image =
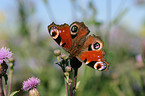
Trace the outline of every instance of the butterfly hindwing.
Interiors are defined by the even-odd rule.
[[[82,48],[80,54],[79,52],[78,58],[82,60],[80,61],[82,61],[89,66],[95,69],[97,69],[103,71],[108,69],[109,65],[104,58],[105,52],[101,50],[103,46],[103,43],[99,37],[95,36],[89,36],[85,42]]]

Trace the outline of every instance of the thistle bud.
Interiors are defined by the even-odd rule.
[[[54,51],[54,55],[59,56],[60,56],[61,53],[59,49],[55,50]]]
[[[69,76],[69,73],[67,72],[64,73],[65,76]]]
[[[35,88],[31,89],[29,92],[29,96],[40,96],[40,95],[37,89]]]
[[[66,72],[70,72],[71,71],[71,67],[70,66],[66,66],[65,69]]]
[[[67,54],[61,54],[61,58],[65,60],[69,57],[65,55]]]
[[[69,78],[68,83],[72,83],[72,79],[70,79]]]
[[[10,63],[14,63],[15,59],[14,58],[10,58],[8,59]]]

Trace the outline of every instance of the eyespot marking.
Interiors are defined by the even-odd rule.
[[[50,35],[55,39],[57,39],[59,35],[58,29],[54,26],[53,25],[50,29]]]
[[[97,42],[96,42],[92,44],[91,47],[92,50],[98,50],[100,48],[100,44]]]
[[[97,50],[101,50],[103,46],[102,42],[95,41],[97,42],[94,43],[89,45],[88,50],[88,51]]]
[[[94,49],[99,49],[100,48],[100,44],[97,42],[95,42],[94,45]]]
[[[77,24],[74,24],[70,26],[71,34],[72,39],[73,39],[77,36],[78,30],[79,29]]]
[[[107,68],[107,64],[106,64],[102,62],[97,62],[94,64],[94,68],[100,71],[102,71],[106,69]]]
[[[78,30],[78,29],[77,25],[73,25],[71,28],[71,33],[72,35],[76,35],[76,34]]]

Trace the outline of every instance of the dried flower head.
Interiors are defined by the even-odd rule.
[[[29,90],[37,87],[37,85],[40,85],[40,79],[32,77],[30,78],[26,81],[23,82],[23,88],[21,88],[25,91],[28,91]]]
[[[11,49],[4,47],[3,46],[0,50],[0,63],[3,63],[4,60],[6,63],[7,59],[9,59],[12,55],[13,53],[9,51]]]

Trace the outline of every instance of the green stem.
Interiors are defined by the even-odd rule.
[[[69,84],[70,96],[72,96],[71,84],[70,82]]]
[[[65,86],[66,92],[66,96],[68,96],[68,91],[67,84],[65,76],[64,75]]]
[[[5,96],[8,96],[8,94],[7,83],[5,86]]]
[[[0,77],[0,96],[4,96],[3,86],[2,81],[2,77]]]
[[[76,69],[74,69],[74,78],[73,91],[72,96],[75,96],[76,88],[77,76],[78,68]]]
[[[12,82],[13,72],[14,71],[10,70],[10,78],[8,79],[10,79],[9,83],[9,87],[8,96],[10,95],[12,86]]]

